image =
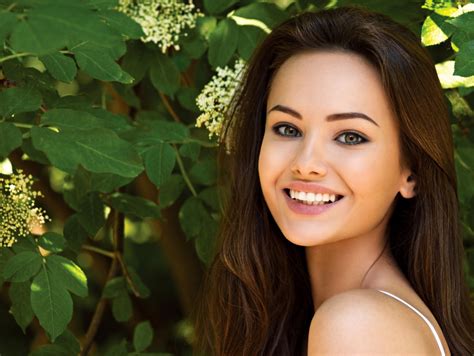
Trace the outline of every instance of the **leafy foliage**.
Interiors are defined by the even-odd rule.
[[[190,24],[160,43],[163,28],[143,27],[148,15],[157,10],[151,7],[159,3],[167,9],[178,9],[177,0],[142,1],[140,13],[119,0],[0,0],[0,173],[7,174],[21,169],[34,175],[45,197],[40,202],[53,220],[46,227],[33,229],[10,248],[0,248],[0,285],[12,317],[2,320],[0,354],[22,354],[21,343],[28,338],[31,355],[58,355],[85,354],[91,347],[98,355],[141,354],[165,355],[164,350],[179,354],[190,354],[192,329],[186,318],[196,294],[202,266],[210,262],[220,215],[217,180],[216,153],[217,140],[204,129],[196,127],[196,120],[214,100],[213,95],[202,94],[199,107],[195,101],[217,72],[249,59],[256,46],[278,24],[299,12],[356,3],[387,14],[414,30],[436,60],[438,74],[450,104],[466,256],[470,287],[474,291],[474,127],[472,108],[474,77],[474,6],[463,1],[387,2],[364,0],[352,1],[287,0],[269,1],[247,0],[196,0],[199,16],[186,15]],[[171,12],[160,24],[170,26],[182,15]],[[18,342],[2,342],[10,338]]]

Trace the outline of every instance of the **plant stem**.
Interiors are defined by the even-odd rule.
[[[173,143],[174,150],[175,148],[177,162],[182,175],[191,192],[193,195],[193,196],[197,197],[197,193],[189,178],[185,169],[183,162],[179,153],[179,152],[174,144]]]
[[[24,128],[32,128],[36,125],[27,124],[21,123],[13,122],[11,123],[17,127]]]
[[[117,210],[113,209],[111,212],[113,220],[113,225],[112,229],[114,250],[112,261],[107,277],[104,288],[111,279],[115,277],[119,269],[119,260],[117,257],[118,254],[122,254],[123,250],[124,234],[124,215]],[[101,322],[105,309],[108,300],[102,296],[97,305],[94,314],[87,330],[80,354],[80,356],[86,356],[92,345]]]
[[[163,102],[167,110],[176,122],[182,122],[182,121],[176,113],[172,107],[167,97],[160,91],[159,90],[159,95]]]
[[[22,57],[32,55],[32,53],[24,52],[20,52],[22,53],[17,53],[7,56],[0,58],[0,63],[4,62],[8,60]]]
[[[94,246],[88,245],[84,245],[83,244],[82,249],[97,253],[108,257],[113,259],[114,257],[115,259],[115,255],[113,252],[107,251],[103,249]]]

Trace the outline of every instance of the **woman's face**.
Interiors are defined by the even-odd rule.
[[[406,199],[413,196],[414,182],[406,182],[411,171],[401,168],[400,163],[397,122],[382,86],[378,72],[367,60],[358,55],[339,52],[310,52],[296,55],[287,60],[277,72],[271,86],[267,103],[266,127],[259,158],[259,176],[264,198],[278,226],[289,241],[302,246],[312,246],[364,235],[382,227],[387,223],[395,197],[399,191]],[[340,201],[326,205],[308,205],[326,191],[330,200],[332,194],[344,196]]]

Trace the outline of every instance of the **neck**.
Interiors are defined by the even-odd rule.
[[[332,243],[308,247],[305,250],[311,285],[313,301],[315,310],[326,300],[335,295],[352,289],[365,288],[370,288],[370,282],[377,273],[388,265],[393,265],[393,260],[384,231],[380,231],[374,230],[367,235],[356,237],[343,239]]]

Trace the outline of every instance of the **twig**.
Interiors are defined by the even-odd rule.
[[[117,258],[119,262],[124,276],[132,291],[136,297],[141,297],[141,295],[138,290],[130,275],[126,266],[123,260],[123,258],[121,254],[117,252],[116,254],[116,258]]]
[[[114,257],[115,259],[115,255],[113,252],[107,251],[97,247],[89,245],[84,245],[83,244],[82,249],[97,253],[108,257],[113,259]]]
[[[176,122],[182,122],[182,121],[176,113],[172,107],[167,97],[160,91],[159,92],[160,98],[161,98],[167,110]]]
[[[115,277],[119,268],[119,263],[117,255],[123,253],[124,227],[124,215],[116,210],[114,208],[111,212],[113,215],[113,233],[114,257],[111,264],[104,287],[106,286],[108,281]],[[102,296],[97,305],[85,336],[80,356],[86,356],[91,347],[103,316],[107,302],[107,299]]]
[[[17,53],[7,56],[0,58],[0,63],[4,62],[8,60],[32,55],[32,53],[26,52],[20,52],[22,53]]]
[[[93,316],[85,337],[80,355],[81,356],[86,356],[91,347],[99,326],[102,319],[105,308],[107,304],[107,299],[102,296],[97,305]],[[114,258],[109,269],[105,285],[115,276],[118,270],[118,262],[116,258]]]
[[[182,175],[192,194],[196,197],[198,195],[191,181],[188,176],[186,171],[182,160],[178,150],[174,144],[173,145],[172,145],[174,149],[175,149],[177,162]]]

